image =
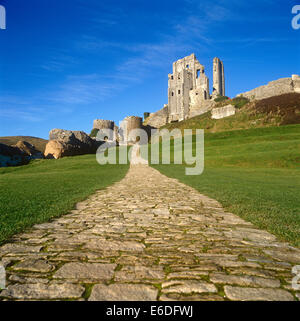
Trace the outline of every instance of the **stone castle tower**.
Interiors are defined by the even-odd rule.
[[[223,62],[218,58],[214,58],[213,63],[213,98],[216,98],[218,95],[225,96],[225,84],[224,67]]]
[[[213,82],[214,88],[213,93],[213,97],[210,96],[209,85],[209,80],[205,73],[205,68],[196,58],[195,54],[190,55],[173,63],[173,74],[168,74],[168,122],[179,121],[186,119],[188,117],[190,110],[190,105],[196,104],[194,105],[201,106],[205,101],[209,101],[219,95],[225,95],[225,81],[223,64],[219,58],[215,58],[213,62]]]

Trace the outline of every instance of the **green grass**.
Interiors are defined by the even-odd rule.
[[[291,125],[287,126],[262,128],[210,134],[205,134],[205,169],[203,174],[199,176],[185,176],[185,165],[152,165],[167,176],[176,178],[184,183],[193,187],[202,193],[218,200],[228,210],[253,223],[258,227],[267,230],[276,235],[282,240],[286,240],[296,246],[300,247],[300,125]]]
[[[66,213],[73,208],[76,203],[83,200],[93,193],[97,190],[102,189],[122,179],[125,175],[128,169],[128,165],[106,165],[102,166],[97,163],[95,155],[84,155],[86,156],[69,157],[57,160],[45,160],[35,161],[26,166],[6,168],[0,168],[0,243],[2,243],[10,237],[15,234],[22,231],[36,223],[41,223]]]

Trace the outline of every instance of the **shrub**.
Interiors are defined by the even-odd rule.
[[[240,97],[237,97],[231,100],[231,104],[236,108],[241,108],[245,105],[251,101],[247,98],[242,96],[238,96]]]
[[[93,128],[90,134],[90,137],[96,137],[99,131],[99,129],[95,128]]]
[[[229,97],[225,96],[218,95],[218,97],[213,100],[216,102],[222,102],[229,99]]]
[[[148,112],[144,112],[144,120],[146,120],[150,115],[150,113]]]

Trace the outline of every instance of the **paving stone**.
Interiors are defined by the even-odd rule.
[[[215,293],[217,292],[217,288],[211,283],[209,283],[201,281],[181,281],[173,280],[175,281],[170,281],[162,283],[162,292],[165,293],[179,293],[183,294],[196,293]]]
[[[12,243],[8,244],[6,244],[0,248],[0,252],[12,254],[27,253],[33,253],[38,252],[41,250],[42,246],[32,246],[20,244]]]
[[[110,280],[114,273],[114,271],[117,265],[115,264],[111,264],[89,263],[68,263],[63,266],[54,274],[54,278],[66,279],[85,280],[91,281],[94,280]]]
[[[298,264],[300,264],[300,251],[288,251],[264,250],[264,252],[268,255],[272,256],[274,258],[279,260],[293,263]]]
[[[104,285],[98,285],[100,284],[94,286],[90,297],[88,301],[155,301],[157,298],[158,290],[153,287],[141,284],[136,285],[130,284],[113,284],[108,286]]]
[[[200,294],[202,295],[197,294],[191,295],[185,295],[183,296],[179,294],[170,293],[168,294],[164,294],[160,296],[159,301],[224,301],[224,298],[221,296],[214,294],[208,294],[210,295],[204,294]]]
[[[122,269],[122,270],[115,273],[115,278],[114,278],[116,282],[122,281],[127,282],[131,281],[138,282],[142,280],[155,280],[164,279],[165,275],[165,274],[162,267],[152,268],[154,267],[138,266],[126,266],[126,267]]]
[[[224,289],[226,295],[230,300],[239,301],[294,301],[292,294],[287,291],[280,289],[275,289],[255,288],[239,287],[225,286]]]
[[[175,272],[171,273],[167,275],[167,278],[168,280],[173,279],[201,279],[204,277],[202,276],[207,276],[209,273],[206,271],[195,271],[197,270],[192,271],[188,270],[189,271]]]
[[[84,248],[88,249],[92,249],[110,251],[110,250],[115,251],[133,251],[142,252],[145,247],[145,245],[141,243],[135,242],[125,242],[101,240],[102,241],[96,242],[90,242],[85,245]]]
[[[236,275],[228,275],[224,273],[215,273],[210,275],[210,279],[213,283],[226,284],[238,285],[245,286],[253,286],[260,287],[273,288],[280,287],[280,281],[276,279],[270,279],[256,276]]]
[[[46,273],[52,271],[54,268],[55,267],[47,262],[48,261],[37,259],[39,260],[31,259],[27,259],[13,266],[12,269],[15,270],[27,271],[38,272],[42,273],[45,272]]]
[[[67,284],[67,283],[59,285],[57,284],[46,284],[39,283],[35,284],[17,284],[8,286],[8,288],[0,293],[0,296],[7,298],[22,299],[22,300],[39,299],[49,300],[52,299],[69,299],[80,298],[85,290],[84,286],[73,284]]]
[[[21,283],[28,283],[32,284],[37,283],[45,284],[49,283],[49,280],[45,278],[32,277],[28,277],[19,275],[11,275],[9,278],[10,281]]]

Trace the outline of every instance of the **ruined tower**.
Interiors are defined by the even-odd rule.
[[[120,141],[123,143],[129,142],[130,138],[130,132],[135,129],[142,129],[143,127],[143,120],[141,117],[133,116],[128,116],[121,122],[120,127],[119,133]]]
[[[224,67],[223,62],[218,58],[214,58],[213,63],[213,98],[216,98],[218,95],[225,96],[225,84]]]
[[[168,104],[169,122],[183,120],[187,118],[189,112],[190,100],[190,94],[192,90],[197,90],[193,95],[198,95],[201,100],[210,99],[209,90],[209,81],[205,74],[204,66],[200,64],[194,53],[193,55],[188,56],[173,63],[173,74],[169,74],[168,95]]]
[[[117,140],[118,136],[118,128],[115,124],[115,122],[110,120],[96,119],[93,123],[93,129],[104,130],[102,131],[109,130],[110,130],[114,132],[115,133],[111,136],[113,137],[108,137],[108,141],[113,141]]]

